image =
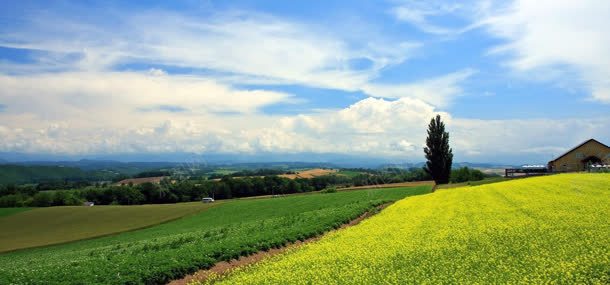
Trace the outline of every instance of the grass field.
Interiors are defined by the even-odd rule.
[[[31,208],[27,208],[23,207],[25,208],[0,208],[0,218],[15,214],[33,209]]]
[[[223,284],[477,284],[610,284],[610,174],[565,174],[532,178],[454,189],[402,200],[387,208],[379,214],[353,227],[332,233],[319,241],[271,258],[253,266],[238,270],[223,280]]]
[[[205,204],[197,202],[161,205],[115,206],[95,206],[91,207],[75,206],[37,208],[29,211],[22,211],[6,217],[1,217],[8,210],[2,209],[0,211],[0,252],[39,246],[61,243],[127,231],[154,225],[208,209],[211,204]],[[13,208],[17,209],[28,209],[26,208]]]
[[[410,195],[429,193],[431,186],[367,190],[261,199],[231,201],[211,208],[199,214],[149,228],[117,235],[40,248],[35,248],[0,254],[0,284],[52,284],[56,283],[77,284],[84,283],[121,284],[160,284],[172,279],[179,278],[200,268],[207,268],[219,261],[230,259],[275,247],[279,247],[297,240],[303,240],[340,226],[379,204],[400,199]]]

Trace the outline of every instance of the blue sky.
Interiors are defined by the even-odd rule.
[[[0,6],[0,152],[15,152],[74,155],[175,152],[252,154],[263,153],[321,153],[379,157],[398,162],[423,161],[422,147],[427,121],[437,113],[446,119],[457,161],[523,163],[544,162],[572,146],[591,137],[609,143],[610,100],[610,34],[610,4],[606,1],[471,1],[459,3],[436,1],[156,1],[137,2],[111,1],[5,1]]]

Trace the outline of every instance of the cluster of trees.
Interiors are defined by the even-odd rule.
[[[351,179],[351,185],[356,186],[374,185],[405,182],[431,180],[431,176],[427,172],[420,168],[401,169],[399,168],[386,168],[388,169],[370,171],[371,170],[355,176]]]
[[[431,179],[422,169],[386,169],[373,173],[365,173],[352,177],[341,175],[329,175],[316,177],[309,179],[289,179],[273,175],[269,176],[233,177],[229,175],[222,177],[219,181],[207,180],[185,180],[171,183],[169,179],[163,180],[160,184],[146,183],[138,185],[128,185],[116,186],[98,185],[85,187],[80,189],[49,191],[42,191],[34,186],[0,186],[0,207],[17,207],[32,206],[36,207],[74,205],[80,205],[87,200],[101,205],[114,204],[126,205],[170,203],[193,201],[198,201],[204,197],[212,197],[216,199],[225,199],[266,195],[279,195],[323,190],[333,186],[355,186],[381,184]]]
[[[450,182],[453,183],[458,183],[470,181],[477,181],[482,180],[484,179],[486,175],[482,172],[479,170],[466,167],[463,167],[458,169],[454,169],[451,171]]]
[[[173,174],[169,171],[163,170],[156,170],[152,171],[149,171],[141,172],[133,176],[133,178],[137,178],[156,177],[166,176],[170,176]]]
[[[59,180],[53,180],[49,181],[43,181],[36,184],[36,189],[40,191],[50,190],[63,189],[76,189],[83,188],[89,186],[93,186],[94,184],[88,181],[83,180],[79,181]]]
[[[291,174],[295,173],[292,171],[288,171],[279,169],[260,168],[262,169],[248,170],[243,170],[228,174],[212,173],[214,174],[209,175],[209,179],[220,179],[226,176],[233,177],[237,177],[260,176],[268,176],[272,175]]]
[[[101,170],[87,171],[74,167],[30,165],[15,165],[7,164],[5,165],[0,165],[0,184],[26,184],[30,183],[35,184],[42,183],[46,183],[50,184],[55,183],[79,182],[88,181],[105,181],[112,180],[116,175],[116,173]]]

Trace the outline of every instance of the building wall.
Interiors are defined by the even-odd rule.
[[[585,166],[582,162],[582,160],[590,156],[595,156],[601,159],[604,164],[610,164],[610,148],[607,147],[595,141],[589,141],[583,145],[573,150],[564,156],[554,161],[550,162],[553,171],[563,172],[576,171],[585,171]]]

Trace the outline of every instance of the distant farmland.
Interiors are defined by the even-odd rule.
[[[298,171],[294,174],[283,174],[278,176],[283,177],[291,179],[302,178],[313,178],[318,176],[322,176],[326,175],[335,174],[339,172],[337,169],[330,169],[314,168],[316,169],[311,169],[300,171]]]
[[[0,217],[0,252],[32,247],[61,243],[111,234],[147,227],[182,217],[186,215],[197,213],[209,208],[213,204],[205,204],[197,202],[189,203],[128,206],[95,206],[91,207],[77,206],[70,206],[39,208],[27,211],[30,208],[16,208],[0,209],[0,214],[7,212],[11,209],[21,210],[19,212],[5,217]]]

